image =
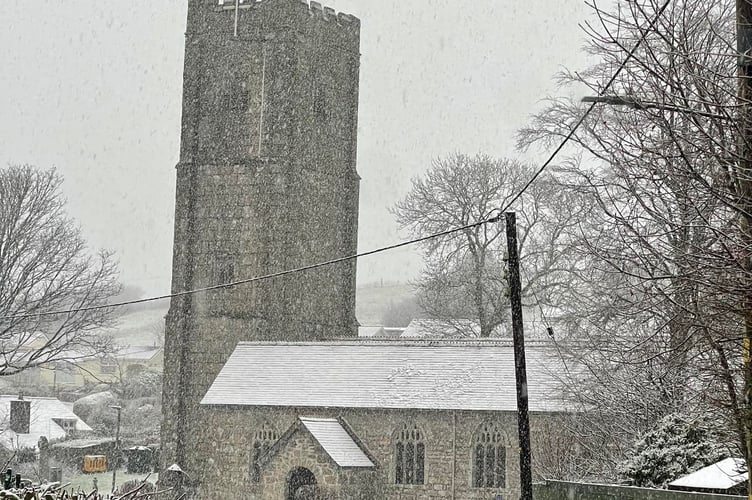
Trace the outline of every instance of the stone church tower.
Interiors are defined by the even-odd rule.
[[[359,178],[356,171],[356,141],[359,69],[359,19],[304,0],[188,0],[180,161],[177,167],[176,206],[172,290],[178,292],[279,272],[356,253]],[[171,299],[166,325],[162,439],[162,464],[177,463],[200,482],[203,450],[212,446],[212,414],[198,404],[239,341],[313,341],[328,337],[355,336],[355,261],[315,270]]]

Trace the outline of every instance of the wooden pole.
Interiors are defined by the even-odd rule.
[[[531,446],[530,441],[530,430],[528,408],[528,394],[527,385],[521,293],[521,286],[515,212],[509,212],[505,214],[508,253],[509,278],[514,350],[517,397],[519,442],[520,446],[520,476],[521,500],[532,500]]]
[[[114,462],[112,465],[113,474],[112,477],[112,493],[116,492],[116,476],[117,468],[119,463],[120,449],[120,435],[121,413],[122,408],[118,405],[116,406],[110,406],[117,411],[117,421],[115,445],[114,458]]]

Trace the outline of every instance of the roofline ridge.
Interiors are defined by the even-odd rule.
[[[312,417],[298,416],[298,419],[302,421],[304,420],[308,421],[327,422],[339,422],[339,419],[331,417]]]
[[[437,338],[417,338],[413,339],[403,338],[333,338],[320,341],[244,341],[238,342],[237,347],[244,346],[254,346],[265,347],[278,346],[282,347],[305,346],[323,347],[344,346],[374,346],[423,347],[431,346],[436,347],[465,346],[471,347],[480,346],[513,346],[513,339],[489,338],[476,338],[472,339],[452,338],[441,339]],[[556,342],[546,339],[525,339],[526,347],[556,347]]]
[[[370,451],[365,443],[355,431],[346,419],[340,414],[337,419],[341,427],[349,436],[371,462],[373,467],[380,468],[380,463]]]
[[[337,467],[375,468],[378,463],[371,454],[365,447],[363,443],[354,431],[344,419],[341,415],[333,418],[327,418],[313,419],[313,421],[335,423],[345,432],[355,445],[364,455],[370,462],[370,466],[363,465],[357,466],[340,465],[332,454],[324,445],[319,438],[315,435],[313,431],[307,427],[300,416],[297,417],[299,421],[306,429],[316,443],[321,449]]]
[[[481,412],[492,413],[517,412],[516,406],[507,408],[496,408],[473,406],[448,406],[436,407],[414,406],[381,406],[359,405],[336,405],[286,404],[260,404],[238,403],[205,403],[200,404],[206,406],[219,407],[242,408],[293,409],[298,410],[302,409],[335,410],[360,410],[398,412],[406,410],[431,413],[438,412]],[[530,414],[546,415],[557,414],[578,414],[582,411],[569,406],[558,408],[538,408],[529,410]],[[303,425],[298,418],[297,423]]]

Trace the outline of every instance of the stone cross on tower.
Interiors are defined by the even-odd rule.
[[[251,3],[255,0],[218,0],[218,4],[222,9],[227,10],[231,9],[234,11],[233,16],[233,36],[237,37],[239,33],[238,32],[240,13],[240,9],[243,7],[251,7]]]
[[[234,29],[233,36],[237,37],[238,35],[238,29],[239,13],[241,0],[235,0],[234,19]]]

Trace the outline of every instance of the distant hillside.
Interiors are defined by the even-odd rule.
[[[169,304],[165,301],[155,304],[151,304],[147,307],[141,306],[134,306],[124,312],[117,320],[116,325],[112,328],[101,330],[100,334],[112,336],[120,346],[151,346],[157,344],[162,345],[164,332],[164,320]],[[357,287],[356,310],[357,318],[361,325],[381,325],[385,314],[390,307],[398,306],[414,297],[414,291],[410,284],[400,283],[372,283]]]
[[[359,323],[364,326],[381,325],[386,311],[392,306],[398,305],[402,302],[409,300],[415,296],[414,291],[411,285],[403,283],[373,283],[364,285],[358,287],[356,295],[356,313]]]
[[[113,338],[117,344],[124,347],[129,346],[136,347],[162,345],[164,338],[164,318],[167,313],[168,304],[164,303],[160,307],[138,308],[127,310],[117,318],[115,326],[107,329],[102,329],[99,333]]]

